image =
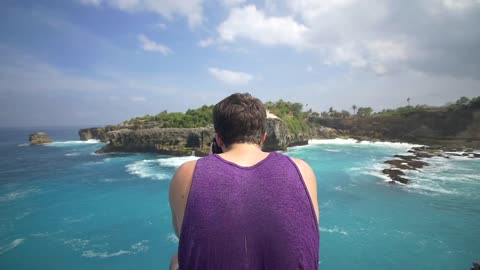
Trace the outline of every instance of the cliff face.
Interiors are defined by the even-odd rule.
[[[79,135],[81,140],[97,139],[108,144],[96,153],[123,152],[147,152],[182,156],[187,155],[192,155],[203,156],[209,153],[211,141],[214,136],[214,131],[213,127],[199,128],[167,128],[145,127],[120,125],[116,126],[109,126],[101,128],[89,128],[80,130]],[[263,149],[269,151],[285,150],[289,145],[307,143],[309,138],[300,137],[302,140],[293,137],[288,132],[287,124],[282,120],[275,117],[267,118],[267,137]]]
[[[102,136],[108,144],[103,148],[96,153],[120,152],[149,152],[162,154],[179,155],[195,155],[202,156],[208,154],[209,147],[214,134],[213,129],[209,128],[153,128],[149,129],[140,129],[136,130],[128,129],[123,129],[106,132]]]
[[[469,147],[480,148],[480,110],[465,110],[452,111],[442,110],[433,111],[417,112],[402,116],[377,116],[362,118],[358,117],[350,118],[319,118],[314,121],[321,126],[335,129],[339,134],[365,140],[377,139],[380,140],[401,141],[431,145],[461,145]]]
[[[268,118],[266,124],[267,136],[265,141],[263,145],[263,151],[270,151],[285,150],[289,144],[289,137],[287,124],[279,118]]]

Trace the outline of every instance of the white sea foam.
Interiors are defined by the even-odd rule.
[[[27,190],[15,191],[11,192],[0,196],[0,202],[6,202],[24,198],[28,195],[40,191],[37,189],[25,189]]]
[[[135,253],[147,252],[149,250],[149,246],[147,245],[149,241],[147,240],[143,240],[139,242],[134,244],[131,246],[131,250]]]
[[[23,147],[30,146],[30,144],[26,143],[22,143],[24,144],[19,144],[16,146]]]
[[[343,235],[348,236],[348,232],[340,229],[336,226],[335,226],[332,228],[319,227],[319,228],[321,232],[334,233],[342,234]]]
[[[338,138],[334,139],[313,139],[308,141],[308,143],[313,145],[322,144],[341,144],[339,145],[348,144],[353,144],[357,143],[357,140],[353,139],[341,139]]]
[[[89,244],[90,240],[88,240],[76,238],[72,239],[66,240],[64,242],[65,245],[69,245],[70,246],[76,251],[80,251],[82,250]]]
[[[72,152],[74,153],[68,153],[64,155],[66,156],[78,156],[82,153],[76,152]]]
[[[82,254],[83,257],[92,258],[98,257],[99,258],[106,258],[119,256],[127,254],[131,254],[131,252],[130,251],[120,250],[116,252],[108,253],[110,252],[96,252],[92,250],[86,250],[88,251],[84,251]]]
[[[194,160],[198,160],[200,158],[198,157],[192,156],[188,156],[186,157],[176,157],[160,159],[157,160],[160,165],[168,167],[176,167],[174,168],[180,167],[183,163]]]
[[[173,233],[171,233],[167,236],[167,240],[173,243],[177,243],[179,242],[179,238]]]
[[[406,189],[408,191],[416,192],[427,195],[449,194],[459,194],[457,191],[453,190],[448,190],[438,185],[429,185],[424,182],[422,183],[410,183],[406,185],[402,185],[402,187]]]
[[[47,146],[58,147],[66,147],[82,145],[87,144],[96,144],[101,143],[101,141],[92,139],[85,141],[57,141],[50,143],[46,144]]]
[[[10,243],[2,246],[0,246],[0,254],[2,254],[18,246],[24,242],[26,240],[23,238],[19,238],[14,240]]]
[[[186,157],[179,157],[165,158],[150,160],[143,160],[134,162],[130,164],[126,165],[126,171],[130,173],[138,176],[142,178],[150,178],[156,180],[168,180],[173,176],[168,172],[165,167],[176,168],[188,161],[196,160],[200,157],[191,156]]]
[[[157,160],[141,160],[143,161],[138,161],[131,164],[126,165],[127,172],[138,176],[142,178],[148,178],[156,180],[166,180],[171,178],[171,175],[166,172],[163,172]]]
[[[308,141],[309,145],[352,145],[350,144],[359,145],[357,144],[364,145],[369,145],[374,146],[387,147],[405,149],[409,149],[413,147],[419,147],[423,145],[395,142],[382,142],[378,141],[374,142],[370,141],[360,141],[353,139],[341,139],[337,138],[335,139],[325,139],[317,140],[319,139],[310,140]]]
[[[324,151],[331,152],[340,152],[340,150],[332,149],[323,149]]]
[[[125,250],[121,249],[117,251],[113,252],[105,251],[96,251],[91,249],[82,251],[82,255],[83,257],[92,258],[106,258],[119,256],[124,255],[135,255],[135,254],[147,252],[149,250],[149,246],[148,245],[149,241],[147,240],[143,240],[139,242],[132,244],[128,250]]]

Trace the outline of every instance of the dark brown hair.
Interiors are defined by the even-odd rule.
[[[262,137],[265,131],[266,115],[265,109],[261,101],[247,93],[243,94],[235,93],[224,99],[214,106],[213,113],[214,128],[216,133],[221,137],[226,146],[236,143],[252,143],[261,144]]]

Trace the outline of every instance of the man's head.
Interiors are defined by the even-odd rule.
[[[235,143],[250,143],[261,144],[265,134],[266,112],[264,107],[261,101],[247,93],[243,94],[235,93],[224,99],[214,106],[213,113],[213,118],[215,131],[220,137],[225,145],[225,146],[229,146]]]

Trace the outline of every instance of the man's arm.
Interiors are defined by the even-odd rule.
[[[169,200],[171,209],[172,217],[172,221],[175,233],[179,238],[180,236],[182,223],[190,189],[193,175],[196,163],[196,161],[189,161],[180,166],[177,170],[170,184]],[[172,257],[169,269],[174,270],[178,269],[178,256],[176,252]]]
[[[299,169],[304,181],[311,199],[312,201],[314,210],[316,215],[317,221],[319,221],[319,208],[318,204],[317,187],[317,183],[315,175],[311,167],[304,161],[300,159],[294,158],[292,158],[292,159]]]
[[[172,219],[175,233],[179,238],[184,215],[186,205],[194,171],[196,163],[196,161],[189,161],[180,166],[177,170],[170,184],[169,200],[172,214]]]

